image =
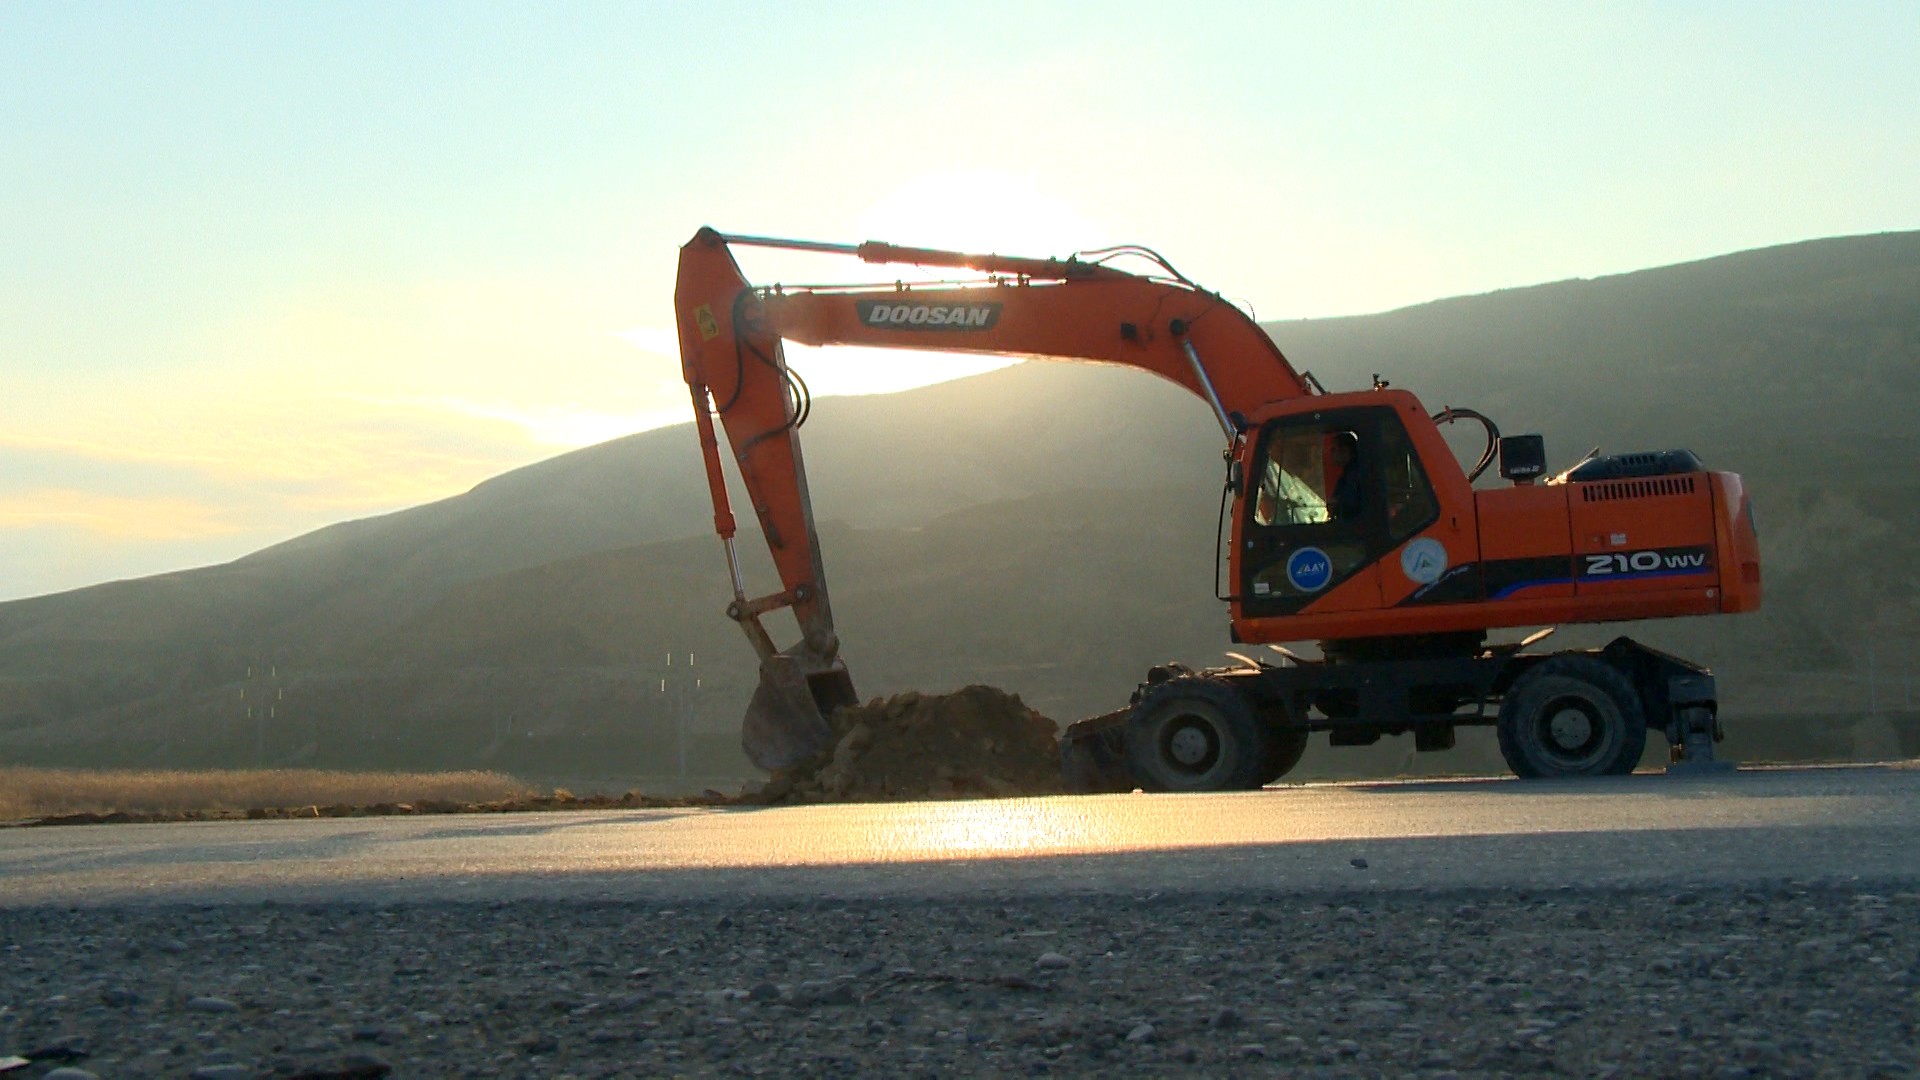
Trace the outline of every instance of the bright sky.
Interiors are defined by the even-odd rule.
[[[1805,238],[1920,227],[1919,5],[1695,3],[963,3],[62,3],[14,0],[0,12],[0,600],[225,560],[326,524],[453,495],[492,475],[579,446],[690,416],[670,334],[675,251],[698,227],[856,243],[866,239],[1039,255],[1130,241],[1158,248],[1188,275],[1275,318],[1360,313],[1493,288],[1618,272]],[[907,355],[796,358],[818,393],[875,392],[957,373]],[[756,280],[832,278],[839,267],[743,257]]]

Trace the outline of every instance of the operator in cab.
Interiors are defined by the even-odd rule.
[[[1333,435],[1329,451],[1330,469],[1338,474],[1332,486],[1328,503],[1329,519],[1336,521],[1356,521],[1364,512],[1363,470],[1358,459],[1358,437],[1353,431],[1340,431]]]

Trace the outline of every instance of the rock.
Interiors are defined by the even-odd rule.
[[[63,1066],[54,1069],[44,1074],[43,1080],[100,1080],[99,1076],[95,1073],[85,1069],[69,1066]]]
[[[1125,1037],[1125,1042],[1138,1044],[1152,1042],[1155,1036],[1155,1029],[1151,1023],[1142,1022],[1131,1029]]]
[[[190,998],[185,1006],[190,1010],[211,1013],[234,1013],[239,1011],[239,1005],[229,1000],[214,996],[204,995]]]
[[[252,1069],[238,1063],[224,1063],[201,1066],[189,1073],[189,1080],[249,1080],[254,1074]]]
[[[754,985],[748,992],[748,1000],[756,1002],[771,1002],[780,1000],[782,995],[779,986],[767,980]]]
[[[795,776],[789,771],[783,770],[776,773],[753,794],[753,801],[766,804],[776,804],[786,801],[794,794],[796,783]]]
[[[348,1055],[338,1061],[298,1070],[291,1074],[288,1080],[379,1080],[392,1072],[392,1066],[383,1060],[366,1055]]]
[[[1222,1006],[1209,1021],[1209,1026],[1217,1030],[1231,1030],[1243,1027],[1245,1023],[1244,1017],[1238,1010],[1231,1006]]]
[[[1055,971],[1067,969],[1072,966],[1072,961],[1067,957],[1057,952],[1048,951],[1040,955],[1035,966],[1039,969],[1045,971]]]
[[[1367,869],[1369,864],[1365,858],[1352,858],[1349,863],[1356,869]]]
[[[812,1006],[837,1006],[856,1004],[859,998],[852,983],[845,980],[818,980],[801,983],[794,993],[795,1004]]]
[[[107,1006],[117,1008],[125,1008],[139,1005],[142,1000],[138,994],[121,987],[112,987],[101,992],[101,1001]]]
[[[70,1063],[84,1059],[90,1056],[83,1043],[77,1038],[67,1038],[28,1051],[24,1056],[25,1063]],[[20,1058],[11,1058],[10,1061],[19,1062]]]

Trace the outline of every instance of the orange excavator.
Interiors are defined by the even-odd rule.
[[[1420,751],[1451,748],[1459,725],[1495,724],[1504,759],[1520,777],[1620,774],[1640,762],[1649,728],[1667,736],[1671,761],[1708,769],[1720,731],[1714,678],[1707,669],[1621,636],[1602,649],[1528,652],[1554,625],[1754,611],[1761,601],[1760,559],[1748,494],[1736,473],[1709,470],[1688,450],[1598,456],[1549,477],[1540,435],[1501,436],[1491,420],[1467,408],[1430,412],[1410,393],[1375,377],[1370,389],[1331,393],[1294,367],[1246,312],[1186,278],[1153,251],[1129,246],[1048,259],[965,254],[871,242],[853,246],[701,232],[682,248],[675,297],[680,348],[735,596],[727,609],[759,654],[760,678],[743,725],[743,747],[756,766],[778,770],[831,748],[830,711],[858,702],[835,629],[800,447],[810,397],[786,362],[781,342],[987,353],[1114,364],[1146,370],[1182,386],[1209,404],[1225,441],[1221,535],[1228,548],[1215,593],[1228,605],[1231,640],[1271,649],[1271,660],[1230,652],[1231,665],[1200,670],[1169,664],[1150,670],[1125,708],[1069,726],[1061,742],[1067,777],[1080,789],[1216,790],[1259,787],[1282,776],[1299,760],[1311,731],[1328,731],[1333,745],[1361,745],[1410,731]],[[774,247],[935,269],[948,281],[757,288],[741,275],[732,248]],[[752,597],[743,579],[716,418],[780,577],[779,591]],[[1479,423],[1486,449],[1470,468],[1455,458],[1441,425]],[[798,621],[799,641],[780,648],[763,619],[784,608]],[[1545,627],[1519,643],[1489,644],[1490,628]],[[1474,485],[1497,458],[1503,484]],[[1317,657],[1287,646],[1317,641]]]

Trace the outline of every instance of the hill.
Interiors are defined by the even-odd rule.
[[[689,425],[635,435],[517,470],[433,505],[327,528],[228,564],[0,605],[0,758],[31,763],[200,764],[291,763],[655,771],[678,755],[682,719],[711,768],[738,766],[728,747],[752,676],[749,652],[719,611],[728,593]],[[1332,389],[1365,385],[1373,371],[1417,391],[1430,406],[1468,405],[1494,416],[1507,432],[1541,431],[1556,469],[1598,443],[1611,451],[1684,446],[1746,475],[1756,494],[1768,572],[1768,608],[1758,616],[1631,628],[1722,669],[1730,708],[1756,715],[1857,710],[1901,691],[1920,625],[1913,567],[1920,564],[1920,438],[1909,418],[1920,396],[1920,233],[1815,241],[1619,276],[1451,299],[1375,316],[1270,324],[1283,350]],[[807,432],[809,465],[844,641],[864,694],[992,681],[1062,720],[1112,707],[1152,661],[1208,662],[1229,646],[1210,580],[1220,467],[1217,431],[1201,403],[1147,375],[1088,366],[1032,364],[894,396],[819,400]]]

